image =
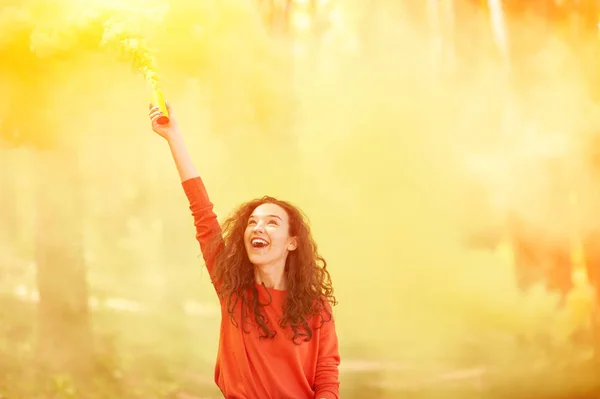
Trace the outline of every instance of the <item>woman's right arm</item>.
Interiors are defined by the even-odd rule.
[[[155,122],[161,114],[157,107],[151,107],[150,114],[153,130],[167,140],[182,183],[183,188],[188,199],[196,230],[196,238],[199,243],[207,269],[212,278],[213,267],[217,253],[222,249],[221,229],[205,187],[193,163],[169,105],[167,105],[170,116],[170,122],[165,125],[160,125]]]

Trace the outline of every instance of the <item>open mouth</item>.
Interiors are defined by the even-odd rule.
[[[267,246],[268,244],[269,243],[265,240],[261,238],[254,238],[251,240],[251,244],[253,248],[263,248]]]

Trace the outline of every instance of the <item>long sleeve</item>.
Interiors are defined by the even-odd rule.
[[[333,315],[331,320],[323,324],[320,333],[320,339],[315,378],[315,399],[339,399],[339,370],[340,358],[338,346],[338,338],[336,333]],[[332,311],[327,302],[328,311],[332,314]]]
[[[212,271],[217,253],[222,247],[221,229],[216,215],[213,211],[213,204],[211,203],[205,187],[200,177],[196,177],[185,181],[182,184],[183,188],[188,199],[196,230],[196,238],[199,243],[207,269],[212,279]]]

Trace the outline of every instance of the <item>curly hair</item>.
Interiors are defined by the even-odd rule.
[[[261,339],[273,339],[276,333],[267,326],[268,322],[260,309],[270,304],[260,302],[255,284],[254,269],[250,261],[244,245],[244,233],[249,219],[253,211],[259,206],[266,203],[276,204],[285,210],[289,218],[289,235],[297,237],[298,247],[288,254],[284,270],[287,292],[286,298],[283,303],[283,316],[279,322],[281,328],[291,327],[294,335],[292,339],[296,344],[300,344],[299,340],[310,341],[313,335],[313,328],[318,328],[333,318],[326,304],[326,300],[334,307],[337,303],[333,293],[332,284],[326,261],[319,253],[315,242],[312,237],[306,216],[297,208],[289,203],[268,196],[244,203],[222,223],[222,241],[212,271],[212,277],[221,300],[225,303],[232,323],[239,328],[234,312],[238,303],[241,303],[241,325],[245,332],[244,324],[253,316],[254,321],[258,327]],[[321,321],[318,326],[311,326],[308,321],[315,316],[319,316]]]

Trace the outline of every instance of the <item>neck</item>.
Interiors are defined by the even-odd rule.
[[[285,290],[286,288],[285,280],[284,275],[284,269],[285,265],[262,265],[260,266],[255,266],[254,269],[255,281],[259,284],[264,284],[268,288],[273,288],[279,290]]]

